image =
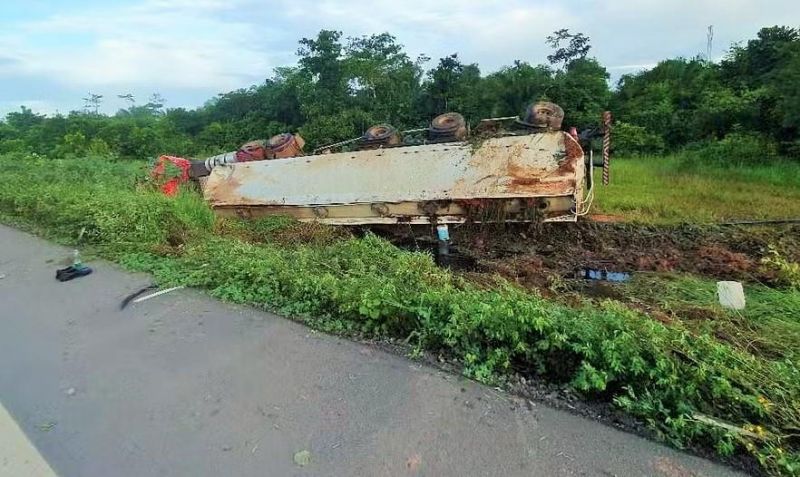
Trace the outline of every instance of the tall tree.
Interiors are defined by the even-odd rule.
[[[554,83],[552,70],[545,65],[532,66],[528,63],[517,60],[510,66],[502,68],[498,71],[487,76],[484,82],[484,100],[489,110],[489,114],[494,117],[515,115],[524,110],[527,105],[538,100],[550,99]]]
[[[299,65],[302,72],[308,75],[312,87],[308,90],[307,105],[313,105],[313,111],[318,114],[332,113],[342,106],[348,94],[348,83],[344,73],[344,67],[342,56],[341,32],[330,30],[321,30],[315,39],[304,38],[299,41],[300,47],[297,52]]]
[[[402,45],[398,44],[395,37],[387,33],[375,35],[349,38],[345,50],[346,73],[357,107],[368,112],[375,122],[387,122],[403,127],[411,125],[417,121],[415,107],[421,91],[420,84],[422,73],[422,64],[429,58],[422,56],[412,61],[404,51]]]
[[[82,98],[84,102],[84,109],[87,113],[91,111],[95,114],[98,114],[100,106],[102,103],[103,95],[93,93],[89,92],[87,97]]]
[[[784,153],[796,155],[800,153],[800,89],[797,85],[800,80],[800,31],[795,28],[780,26],[761,28],[756,38],[748,41],[745,46],[734,45],[720,66],[721,75],[725,84],[735,89],[741,97],[757,97],[757,102],[752,109],[752,129],[772,137],[779,142]]]
[[[556,73],[553,86],[548,96],[565,110],[565,117],[564,126],[576,126],[580,128],[589,128],[599,124],[602,112],[608,108],[611,94],[608,84],[609,75],[605,68],[595,59],[583,58],[576,58],[569,62],[565,69]]]
[[[163,112],[163,109],[166,103],[166,99],[158,92],[152,93],[144,107],[151,111],[152,114],[159,114]]]
[[[732,46],[728,54],[720,63],[722,79],[731,86],[741,88],[752,88],[761,86],[770,81],[773,77],[772,73],[784,66],[791,56],[787,50],[791,45],[800,42],[800,31],[794,28],[779,26],[775,26],[761,29],[755,39],[749,40],[745,46],[737,45]]]
[[[481,99],[482,78],[477,64],[463,64],[456,53],[440,58],[438,65],[433,69],[429,71],[424,85],[425,93],[423,109],[428,117],[450,111],[461,112],[468,120],[475,121],[488,114],[488,109]]]
[[[135,104],[135,99],[132,93],[128,93],[124,94],[118,94],[117,97],[126,101],[132,106]]]
[[[556,31],[551,35],[546,38],[546,43],[554,49],[553,53],[547,56],[548,61],[552,64],[556,64],[563,63],[562,67],[566,68],[568,64],[574,60],[585,58],[591,48],[590,39],[582,33],[571,34],[568,29],[561,29]]]

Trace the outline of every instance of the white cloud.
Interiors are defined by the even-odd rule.
[[[516,0],[472,2],[451,0],[408,0],[400,3],[395,0],[374,0],[367,3],[353,0],[335,1],[294,0],[285,4],[287,15],[303,28],[303,34],[308,35],[322,28],[343,30],[347,37],[388,31],[396,36],[413,57],[422,52],[436,58],[456,52],[467,62],[479,62],[484,70],[493,70],[516,59],[543,61],[547,50],[544,39],[552,30],[577,24],[577,17],[564,3],[536,2]]]
[[[140,4],[124,7],[105,7],[94,11],[55,15],[42,20],[18,25],[17,30],[4,36],[7,51],[13,51],[14,62],[5,66],[6,73],[11,68],[24,75],[46,75],[69,85],[87,88],[146,85],[164,88],[211,88],[223,90],[239,87],[265,77],[272,67],[268,62],[268,54],[259,49],[257,24],[220,19],[219,15],[238,6],[236,1],[203,0],[185,1],[151,0]]]
[[[630,64],[624,65],[620,65],[606,66],[606,69],[610,71],[621,71],[642,70],[646,70],[655,67],[658,63],[654,63],[650,63]]]
[[[322,28],[341,30],[348,37],[387,31],[395,35],[412,57],[424,52],[434,59],[457,51],[464,62],[477,62],[486,73],[518,59],[535,63],[545,62],[549,49],[543,39],[555,29],[566,28],[587,34],[592,40],[592,54],[608,67],[613,76],[650,67],[661,59],[678,56],[691,57],[706,51],[706,25],[715,25],[713,57],[719,58],[733,42],[749,39],[764,25],[800,25],[800,11],[793,0],[672,0],[618,0],[565,2],[552,0],[403,0],[131,0],[128,4],[109,2],[98,8],[71,9],[67,14],[54,7],[49,15],[30,21],[13,23],[0,18],[0,102],[33,97],[64,109],[81,107],[80,98],[89,88],[114,99],[114,94],[131,91],[139,98],[157,90],[167,94],[171,106],[196,106],[217,93],[253,84],[270,75],[273,67],[294,63],[298,38],[313,36]],[[109,99],[108,108],[123,106]],[[39,86],[25,87],[28,79]]]

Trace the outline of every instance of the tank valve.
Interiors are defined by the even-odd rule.
[[[438,252],[439,256],[445,255],[449,255],[450,243],[449,229],[447,224],[441,224],[436,227],[438,242]]]

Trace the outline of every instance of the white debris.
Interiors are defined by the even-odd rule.
[[[184,286],[178,286],[166,289],[135,299],[131,302],[138,303],[159,296],[163,295],[167,293],[185,288]]]
[[[741,310],[745,308],[745,297],[742,284],[740,282],[732,281],[719,281],[717,284],[718,299],[721,306],[728,309]]]

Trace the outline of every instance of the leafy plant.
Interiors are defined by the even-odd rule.
[[[769,247],[768,255],[761,262],[776,272],[779,282],[787,286],[800,290],[800,264],[788,261],[780,252],[773,247]]]

